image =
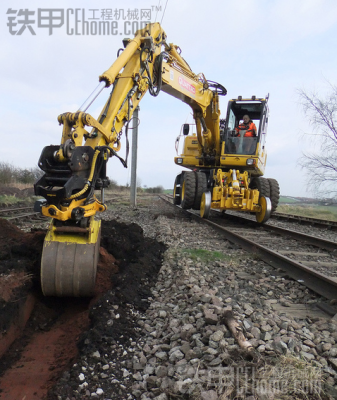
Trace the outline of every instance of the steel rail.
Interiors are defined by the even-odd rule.
[[[24,214],[8,217],[3,217],[3,219],[8,220],[14,220],[23,219],[31,217],[37,216],[45,218],[49,218],[48,217],[44,217],[40,212],[32,212],[30,213]]]
[[[237,245],[246,250],[254,253],[262,260],[275,268],[279,268],[287,272],[288,275],[294,279],[300,281],[304,285],[327,299],[337,299],[337,279],[329,277],[317,271],[264,246],[233,232],[229,229],[219,225],[207,219],[203,219],[193,211],[189,210],[184,210],[179,207],[179,208],[190,215],[199,222],[207,224],[222,233],[227,240]],[[160,196],[161,199],[174,206],[171,201]],[[334,246],[335,251],[337,248],[337,243],[331,242]],[[297,238],[304,238],[305,234],[301,234]],[[282,234],[288,234],[288,231],[284,229]],[[315,238],[316,241],[315,246],[319,246],[317,238]],[[247,221],[255,223],[256,222],[245,219]],[[269,229],[271,226],[263,227]],[[280,228],[277,232],[281,232]]]
[[[317,247],[323,248],[330,251],[337,251],[337,243],[329,240],[306,234],[300,233],[300,232],[289,229],[282,228],[277,226],[266,223],[266,224],[262,225],[263,229],[271,231],[283,235],[287,235],[296,239],[300,240]],[[242,221],[246,221],[250,223],[255,226],[261,227],[262,226],[255,221],[242,216],[230,214],[224,214],[224,218],[235,219]],[[216,211],[215,209],[211,211]]]
[[[291,222],[295,222],[303,224],[310,224],[316,226],[322,227],[326,227],[330,229],[335,230],[337,229],[337,221],[328,220],[310,217],[300,216],[302,215],[291,214],[281,213],[279,212],[275,212],[271,214],[270,219],[283,220]],[[168,198],[173,196],[171,195],[166,195]],[[213,210],[211,211],[215,211],[217,210]],[[225,214],[228,215],[230,214]]]
[[[0,209],[0,213],[9,213],[19,211],[30,209],[33,209],[33,206],[29,206],[25,207],[16,208],[8,209]]]
[[[335,230],[337,229],[337,221],[326,220],[317,218],[307,217],[298,215],[275,212],[271,215],[271,219],[282,220],[301,223],[302,224],[308,224],[316,226],[325,227]]]

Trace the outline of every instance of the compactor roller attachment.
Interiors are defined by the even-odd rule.
[[[100,240],[100,221],[96,221],[92,217],[88,228],[69,227],[69,226],[58,227],[52,222],[45,238],[42,255],[41,266],[41,285],[44,296],[73,297],[84,297],[93,295],[96,277],[96,273],[99,254]]]

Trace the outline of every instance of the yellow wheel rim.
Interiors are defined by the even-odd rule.
[[[183,201],[185,196],[184,197],[185,191],[185,181],[184,181],[182,186],[181,189],[181,202]]]
[[[205,193],[203,193],[201,198],[200,211],[200,216],[203,217],[205,212]]]

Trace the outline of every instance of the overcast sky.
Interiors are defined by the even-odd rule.
[[[307,145],[300,133],[309,130],[299,103],[297,89],[323,93],[327,90],[326,80],[336,83],[337,0],[252,0],[228,1],[169,0],[163,17],[166,0],[118,1],[105,0],[85,1],[48,1],[36,0],[11,2],[6,0],[0,4],[1,17],[0,22],[1,48],[0,56],[1,118],[2,123],[1,134],[0,160],[21,167],[35,168],[43,146],[60,143],[62,131],[56,118],[62,112],[75,112],[96,86],[100,75],[115,61],[117,51],[122,45],[122,38],[133,36],[124,33],[123,11],[126,18],[128,10],[151,11],[151,21],[161,21],[169,42],[180,46],[184,57],[195,73],[203,72],[207,79],[219,82],[227,88],[229,94],[221,99],[222,118],[226,117],[227,101],[240,95],[263,97],[270,92],[270,115],[267,142],[268,159],[265,177],[278,179],[282,195],[309,196],[305,189],[305,175],[296,162]],[[176,175],[182,170],[174,164],[175,140],[184,122],[192,122],[191,110],[188,106],[164,93],[153,99],[148,93],[141,103],[138,154],[138,175],[142,185],[172,187]],[[80,8],[78,19],[82,20],[82,9],[88,22],[90,18],[109,18],[109,8],[118,26],[114,35],[85,35],[79,22],[77,36],[75,30],[75,8]],[[65,17],[63,26],[51,29],[37,25],[46,25],[49,20],[38,18],[38,9],[44,8],[68,10],[69,21]],[[110,159],[108,168],[109,176],[121,185],[130,181],[130,170],[125,170],[117,159]],[[10,16],[13,24],[25,18],[18,15],[20,9],[35,13],[29,17],[35,21],[20,32],[24,24],[8,26]],[[97,117],[109,93],[107,88],[88,112]],[[119,9],[120,19],[116,20],[115,9]],[[157,13],[155,8],[158,4],[162,9]],[[59,24],[60,20],[54,19],[53,24]],[[148,14],[141,19],[147,21]],[[42,16],[49,15],[44,10]],[[124,148],[119,154],[124,155]]]

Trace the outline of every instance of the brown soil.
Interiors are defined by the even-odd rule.
[[[20,358],[3,375],[0,383],[1,399],[11,400],[15,399],[36,400],[40,400],[44,398],[48,390],[57,380],[61,372],[74,360],[77,355],[76,339],[88,325],[88,314],[87,310],[78,310],[79,305],[75,303],[73,307],[69,307],[67,311],[52,327],[49,331],[45,332],[42,331],[35,333],[30,337],[29,342],[22,352]]]
[[[39,287],[39,266],[45,232],[40,231],[25,233],[1,218],[0,221],[0,342],[9,343],[12,335],[19,333],[17,328],[28,317],[26,311],[33,307],[28,295],[33,289],[37,297],[37,305],[20,339],[16,340],[1,360],[0,367],[0,399],[18,399],[32,400],[43,399],[53,399],[67,394],[71,389],[72,381],[59,379],[63,371],[70,367],[81,354],[86,354],[93,349],[104,352],[107,345],[117,339],[126,341],[130,336],[136,337],[134,318],[130,314],[128,307],[131,303],[138,310],[145,310],[148,305],[146,300],[150,295],[150,286],[154,283],[161,264],[161,255],[165,247],[153,240],[145,239],[141,228],[135,224],[128,225],[112,221],[103,221],[100,255],[94,299],[65,299],[45,298],[41,295]],[[108,307],[112,304],[118,304],[121,317],[111,329],[106,322],[110,316]]]

